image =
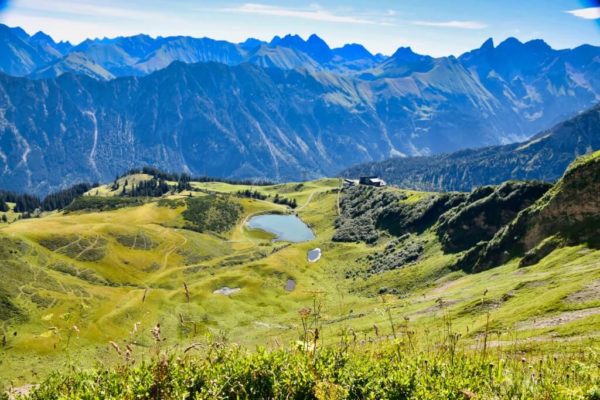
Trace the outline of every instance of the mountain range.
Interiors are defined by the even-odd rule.
[[[205,38],[137,36],[87,40],[77,45],[56,41],[42,32],[31,36],[21,29],[0,26],[0,40],[0,132],[0,187],[40,194],[82,180],[107,181],[128,168],[149,164],[168,170],[235,178],[295,180],[331,175],[352,165],[397,156],[417,156],[522,141],[600,102],[600,48],[588,45],[557,51],[540,40],[523,43],[511,37],[496,46],[490,39],[479,48],[458,57],[433,57],[417,54],[408,47],[400,47],[392,56],[374,55],[358,43],[333,49],[315,34],[305,40],[298,36],[276,37],[268,43],[251,38],[239,44]]]
[[[498,184],[508,180],[537,180],[553,182],[562,176],[568,165],[579,156],[600,149],[600,103],[594,107],[569,120],[563,122],[546,131],[537,134],[528,141],[500,146],[494,146],[477,149],[462,150],[452,153],[420,157],[393,158],[380,162],[360,164],[343,171],[341,176],[352,177],[375,175],[383,177],[386,181],[404,187],[422,190],[445,191],[469,191],[483,185]]]
[[[68,72],[87,75],[96,79],[107,80],[125,76],[143,76],[166,67],[176,61],[188,63],[217,62],[229,65],[236,65],[246,62],[260,66],[285,69],[302,68],[313,70],[328,70],[344,72],[365,70],[386,59],[382,54],[373,55],[360,44],[349,44],[332,50],[321,38],[313,34],[305,41],[299,35],[275,36],[270,43],[251,38],[241,43],[235,43],[207,38],[196,38],[184,36],[162,37],[153,38],[147,35],[86,40],[76,46],[66,42],[57,43],[42,31],[30,36],[20,28],[12,28],[2,25],[0,31],[5,58],[0,67],[0,71],[16,76],[27,76],[33,78],[45,78],[56,77]]]

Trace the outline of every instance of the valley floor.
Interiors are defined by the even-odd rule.
[[[310,242],[290,244],[272,241],[272,235],[245,227],[250,217],[264,212],[293,212],[271,201],[234,197],[244,211],[235,226],[223,233],[198,232],[188,229],[183,215],[187,192],[134,206],[105,211],[79,211],[53,214],[0,226],[0,275],[3,281],[0,291],[2,331],[0,354],[0,388],[39,382],[55,370],[122,363],[125,352],[138,361],[150,358],[157,348],[152,331],[160,324],[161,350],[175,355],[202,343],[227,342],[253,349],[257,345],[273,349],[305,345],[307,329],[318,329],[319,346],[336,345],[348,334],[360,343],[374,344],[415,336],[423,350],[447,340],[449,332],[456,334],[463,352],[509,352],[515,357],[575,353],[596,347],[600,336],[600,251],[582,245],[559,248],[533,266],[520,267],[517,258],[502,266],[474,274],[449,269],[456,256],[444,253],[437,237],[428,229],[414,237],[424,246],[423,255],[415,262],[400,269],[365,275],[365,257],[384,251],[393,237],[384,235],[374,244],[332,242],[339,208],[341,182],[337,178],[311,182],[250,187],[217,183],[193,183],[195,197],[211,192],[234,194],[245,188],[298,201],[297,215],[311,227],[317,237]],[[316,263],[308,262],[307,252],[318,247],[323,253]],[[406,191],[408,202],[426,194]],[[104,197],[110,190],[101,187],[97,194]],[[241,290],[222,295],[224,287]]]

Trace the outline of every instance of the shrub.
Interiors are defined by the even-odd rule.
[[[186,228],[200,232],[210,231],[219,233],[227,231],[235,225],[240,217],[242,212],[242,206],[229,196],[215,195],[207,195],[209,196],[195,197],[186,199],[187,208],[182,214],[186,222]]]
[[[66,207],[65,211],[69,212],[80,211],[107,211],[127,207],[131,207],[143,204],[143,200],[139,198],[115,197],[81,196],[75,199],[70,205]]]

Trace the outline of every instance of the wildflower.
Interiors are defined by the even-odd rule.
[[[309,308],[303,308],[298,311],[298,312],[301,318],[307,318],[311,313],[311,309]]]
[[[126,347],[125,357],[124,357],[126,362],[129,362],[131,359],[133,351],[133,349],[128,343]]]
[[[183,284],[186,298],[188,303],[190,302],[190,294],[187,284],[184,282]]]
[[[133,326],[132,335],[135,335],[138,331],[139,327],[141,323],[141,322],[137,321],[139,322],[136,322]]]
[[[109,343],[118,354],[120,355],[122,354],[121,350],[119,346],[116,342],[112,341],[109,341]]]
[[[151,333],[153,337],[156,342],[160,342],[161,341],[161,337],[160,334],[161,334],[160,323],[157,323],[155,327],[151,330]]]

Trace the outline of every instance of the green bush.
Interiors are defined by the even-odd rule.
[[[445,251],[452,252],[464,251],[472,247],[481,241],[488,241],[504,226],[514,219],[519,212],[532,204],[551,188],[550,184],[539,182],[516,182],[510,181],[496,187],[482,187],[472,192],[463,204],[450,210],[441,216],[436,230]]]
[[[360,185],[345,189],[340,202],[341,214],[335,221],[336,232],[333,237],[333,241],[348,242],[363,241],[367,243],[375,243],[379,238],[379,230],[384,230],[395,236],[400,236],[406,233],[415,232],[422,232],[435,224],[442,214],[465,201],[466,194],[456,193],[434,194],[426,196],[416,202],[402,202],[408,197],[402,192]]]
[[[186,222],[186,228],[200,232],[210,231],[220,233],[230,230],[238,221],[242,212],[242,207],[233,197],[220,195],[210,195],[206,196],[187,198],[186,201],[187,208],[182,214]]]
[[[368,256],[367,258],[370,262],[370,266],[367,272],[367,276],[391,270],[402,268],[415,262],[420,258],[424,251],[424,244],[420,241],[408,241],[408,235],[399,240],[397,239],[392,241],[386,246],[385,250]]]
[[[116,197],[83,196],[75,199],[70,205],[65,208],[65,211],[69,212],[80,211],[106,211],[135,206],[143,204],[143,200],[140,198]]]

